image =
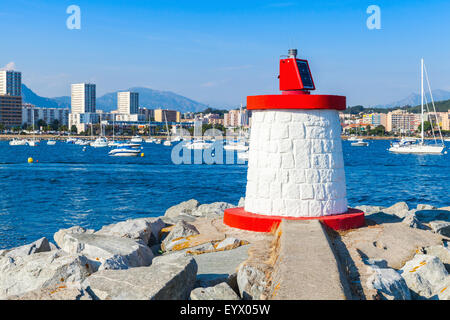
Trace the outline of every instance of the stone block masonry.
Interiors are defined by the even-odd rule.
[[[245,207],[246,211],[264,215],[286,216],[293,217],[318,217],[343,213],[347,211],[346,186],[341,140],[340,136],[341,130],[337,110],[317,109],[278,109],[276,110],[253,110],[248,169]]]

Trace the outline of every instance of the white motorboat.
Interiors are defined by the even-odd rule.
[[[66,143],[71,144],[72,144],[76,143],[78,139],[69,137],[68,139],[67,137]]]
[[[48,140],[47,143],[47,145],[55,145],[56,144],[56,140]]]
[[[431,131],[432,131],[435,143],[433,144],[426,144],[424,140],[424,98],[426,98],[424,95],[424,71],[425,71],[428,87],[430,94],[432,104],[434,111],[434,116],[437,120],[435,105],[427,73],[424,65],[424,61],[425,60],[421,59],[421,139],[417,141],[412,141],[407,139],[403,139],[399,142],[391,143],[391,146],[388,150],[391,152],[403,154],[407,154],[411,153],[416,154],[441,154],[445,147],[439,125],[437,125],[439,131],[441,143],[438,144],[433,127],[433,123],[431,126]],[[427,108],[428,110],[428,103],[426,103]]]
[[[108,147],[114,147],[121,146],[123,143],[115,141],[112,141],[108,143]]]
[[[155,139],[153,138],[147,138],[146,140],[145,138],[145,143],[154,143],[155,141]]]
[[[138,135],[134,136],[133,136],[130,141],[130,142],[135,143],[141,143],[143,142],[143,138]]]
[[[157,139],[153,142],[155,142],[155,144],[161,144],[161,139]]]
[[[164,146],[171,146],[172,144],[170,140],[165,140],[163,143]]]
[[[106,138],[104,137],[99,137],[94,141],[90,143],[90,146],[98,148],[99,147],[106,147],[108,146],[108,142]]]
[[[368,146],[369,144],[369,142],[367,142],[362,139],[357,139],[356,142],[352,142],[351,145],[352,146]]]
[[[109,152],[108,155],[113,156],[129,156],[127,157],[133,156],[137,156],[139,155],[141,151],[136,149],[125,147],[120,147],[115,149],[114,149]]]
[[[199,139],[196,140],[192,141],[185,144],[184,147],[188,149],[195,150],[200,150],[207,149],[212,147],[212,143],[209,143]]]
[[[450,142],[450,138],[445,138],[447,139],[443,139],[445,140],[443,141]]]
[[[123,142],[125,143],[120,143],[116,145],[119,147],[133,148],[137,149],[135,148],[140,148],[141,146],[141,144],[135,143],[131,143]]]
[[[13,146],[26,145],[27,145],[27,140],[23,139],[19,139],[15,138],[13,140],[9,141],[9,145]]]
[[[28,146],[29,146],[33,147],[38,145],[40,141],[39,140],[31,139],[33,140],[28,140],[27,142]]]
[[[359,139],[355,136],[351,136],[346,140],[351,141],[356,141]]]

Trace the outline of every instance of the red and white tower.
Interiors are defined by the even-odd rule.
[[[313,95],[309,92],[316,89],[307,60],[296,59],[297,49],[291,49],[287,58],[280,60],[280,71],[279,80],[281,95],[247,96],[247,109],[252,111],[252,124],[250,142],[246,192],[244,208],[226,209],[224,216],[224,223],[230,226],[253,231],[269,231],[283,219],[320,219],[331,228],[343,230],[364,225],[364,212],[347,207],[345,174],[342,150],[341,133],[338,111],[346,109],[346,100],[345,96],[327,95]]]

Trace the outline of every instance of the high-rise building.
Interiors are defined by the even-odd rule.
[[[118,92],[117,95],[117,109],[119,114],[128,114],[126,115],[134,114],[138,114],[139,112],[139,94],[136,92],[125,91],[127,92]]]
[[[96,84],[80,83],[78,84],[71,84],[71,113],[96,113]]]
[[[19,96],[21,96],[21,72],[14,71],[10,70],[1,70],[0,73],[0,95]]]
[[[21,73],[19,72],[8,70],[2,70],[0,73],[0,123],[6,127],[20,126],[22,122],[22,108],[21,85]]]
[[[421,115],[417,114],[409,113],[405,110],[398,109],[390,112],[387,115],[387,122],[386,131],[391,132],[407,133],[416,131],[421,122]]]

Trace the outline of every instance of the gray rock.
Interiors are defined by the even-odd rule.
[[[410,300],[411,298],[410,292],[408,287],[405,281],[402,277],[399,272],[391,268],[388,268],[387,263],[384,259],[379,261],[367,261],[368,266],[368,270],[371,275],[368,277],[366,285],[369,289],[373,289],[377,291],[378,295],[387,300]]]
[[[74,226],[66,229],[61,229],[57,232],[53,236],[56,243],[60,248],[59,244],[63,242],[63,239],[66,234],[85,234],[83,233],[92,234],[95,232],[93,229],[86,229],[82,227],[78,226]]]
[[[227,282],[231,287],[237,291],[236,274],[240,264],[248,259],[248,252],[249,246],[245,245],[232,250],[221,251],[201,254],[192,256],[197,261],[198,269],[196,287],[210,287],[222,282]]]
[[[198,201],[194,199],[193,199],[186,201],[179,204],[171,207],[167,209],[164,216],[168,218],[175,218],[180,215],[187,215],[189,216],[195,210],[196,210],[199,205]]]
[[[202,288],[197,288],[191,291],[190,298],[192,300],[240,300],[238,295],[234,291],[227,283],[223,282],[217,285],[212,287]]]
[[[207,204],[203,204],[201,205],[195,210],[191,213],[193,216],[200,217],[205,217],[212,218],[216,217],[223,216],[224,210],[230,208],[234,208],[235,206],[229,203],[223,202],[213,202],[215,203]]]
[[[356,206],[355,209],[361,210],[367,215],[373,214],[375,213],[382,212],[385,208],[386,207],[378,206],[362,205],[360,206]]]
[[[238,239],[233,237],[227,237],[227,238],[223,240],[215,245],[216,250],[228,250],[236,248],[240,246],[241,242],[242,241]]]
[[[409,210],[409,208],[406,202],[398,202],[390,207],[383,209],[383,212],[394,215],[400,218],[404,218],[407,214]]]
[[[450,237],[450,222],[444,221],[432,221],[431,223],[430,221],[430,226],[433,231],[434,232],[441,235],[448,237]]]
[[[188,223],[181,219],[174,227],[167,236],[162,242],[161,246],[162,250],[166,251],[170,251],[176,245],[181,242],[184,242],[186,237],[193,236],[200,234],[196,227]]]
[[[180,254],[165,256],[155,258],[151,266],[147,267],[142,267],[125,270],[102,270],[92,275],[85,281],[84,285],[94,298],[104,300],[179,300],[188,299],[196,278],[197,266],[193,258]]]
[[[260,300],[263,293],[267,285],[265,274],[256,267],[242,264],[240,267],[237,274],[237,282],[241,298],[247,300]]]
[[[438,257],[446,267],[448,273],[449,272],[450,264],[450,249],[448,246],[438,245],[439,246],[434,246],[426,247],[425,250],[425,254]]]
[[[438,299],[438,294],[446,287],[450,286],[450,278],[443,264],[440,259],[434,256],[420,254],[416,254],[412,260],[408,261],[400,271],[402,276],[405,280],[411,292],[413,299]]]
[[[415,215],[416,214],[407,214],[403,220],[402,221],[402,222],[412,228],[422,229],[423,230],[427,229],[427,227],[419,221]]]
[[[58,238],[59,242],[58,244],[61,249],[72,254],[81,254],[87,257],[96,264],[101,269],[118,267],[117,268],[149,266],[154,256],[150,248],[141,242],[136,241],[129,239],[103,235],[82,233],[66,233],[62,239]]]
[[[245,198],[243,197],[241,197],[238,203],[237,207],[244,207],[245,205]]]
[[[49,287],[80,283],[91,274],[94,272],[94,268],[90,261],[85,257],[77,254],[70,255],[61,250],[55,251],[44,252],[26,256],[19,256],[14,258],[8,257],[4,257],[0,258],[0,299],[13,295],[21,295],[27,292]]]
[[[30,291],[22,295],[10,296],[9,295],[8,300],[93,300],[92,298],[84,289],[72,286],[61,285],[38,289],[36,290]]]
[[[425,204],[418,204],[417,206],[417,210],[433,210],[437,209],[437,208],[431,205]]]
[[[114,224],[108,225],[103,227],[98,231],[94,234],[107,235],[133,239],[142,241],[150,246],[154,244],[158,243],[159,235],[160,230],[167,225],[159,218],[142,218],[140,219],[131,219]]]
[[[34,242],[18,247],[6,250],[4,250],[0,251],[0,256],[14,257],[30,255],[36,253],[52,251],[51,250],[50,244],[47,238],[43,237],[43,238],[39,239]]]

